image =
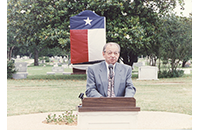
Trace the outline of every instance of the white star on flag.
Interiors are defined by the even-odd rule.
[[[93,21],[89,19],[89,17],[86,18],[88,19],[84,19],[85,23],[86,21],[85,25],[89,24],[90,25],[92,24],[89,22]]]

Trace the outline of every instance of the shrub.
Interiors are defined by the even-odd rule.
[[[44,60],[45,58],[45,62],[50,62],[49,57],[45,56]]]
[[[16,73],[17,71],[15,69],[14,62],[11,60],[7,60],[7,79],[11,79],[12,78],[12,74]]]
[[[77,123],[77,115],[72,113],[74,112],[72,110],[70,111],[66,111],[64,114],[63,112],[61,116],[60,114],[57,118],[56,114],[52,114],[50,113],[46,119],[45,123],[61,124],[63,124],[68,125],[73,123]]]
[[[169,71],[163,70],[165,71],[160,71],[158,74],[158,78],[168,78],[181,77],[184,75],[184,71],[182,70],[176,70],[172,72],[173,71]]]
[[[50,62],[49,57],[48,56],[45,56],[37,58],[40,60],[45,60],[45,62]]]

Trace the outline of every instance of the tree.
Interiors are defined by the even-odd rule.
[[[182,45],[182,54],[181,54],[183,58],[182,59],[182,67],[184,67],[187,61],[191,58],[192,58],[192,17],[189,18],[181,17],[182,25],[185,29],[185,33],[183,35],[184,39],[185,38],[183,42],[184,45]]]
[[[156,56],[159,52],[159,47],[161,43],[159,41],[159,35],[160,17],[164,14],[168,13],[171,10],[176,6],[176,0],[165,1],[157,0],[147,1],[149,0],[133,0],[135,1],[127,0],[105,0],[101,1],[97,0],[89,1],[85,9],[94,10],[97,14],[105,16],[107,20],[106,27],[106,36],[107,42],[113,41],[119,43],[121,47],[121,57],[124,63],[130,65],[134,64],[132,63],[137,61],[137,57],[140,55],[152,55]],[[181,5],[183,5],[183,0],[178,0]]]
[[[165,17],[163,17],[163,23],[161,36],[162,38],[162,45],[160,50],[161,56],[163,59],[164,60],[170,62],[172,73],[175,71],[178,65],[179,61],[182,61],[186,59],[191,58],[192,54],[192,19],[190,18],[181,17],[173,15],[168,15]]]
[[[61,4],[65,1],[59,2],[59,1],[37,0],[24,0],[18,1],[14,0],[10,0],[9,2],[8,0],[8,29],[13,28],[15,28],[16,32],[15,30],[16,35],[15,37],[18,44],[20,44],[28,46],[32,46],[34,49],[34,65],[38,66],[38,55],[40,51],[47,47],[52,48],[56,46],[63,47],[67,47],[67,44],[69,47],[69,33],[65,28],[69,25],[69,21],[64,15],[65,11],[63,12],[60,8],[59,4]]]
[[[8,42],[7,47],[7,59],[10,60],[11,60],[12,52],[14,48],[16,45],[15,46],[16,41],[15,40],[15,35],[11,32],[15,32],[11,30],[13,29],[8,29],[7,32],[7,44]]]
[[[69,42],[70,44],[69,35],[69,18],[79,13],[84,10],[90,10],[95,11],[98,15],[105,16],[107,20],[106,25],[106,36],[107,42],[113,41],[119,43],[121,47],[121,57],[124,63],[130,65],[137,61],[137,57],[140,55],[150,55],[152,54],[157,55],[158,51],[157,48],[160,43],[156,41],[158,37],[157,35],[159,24],[159,16],[166,13],[175,7],[177,0],[172,0],[168,1],[162,0],[150,0],[152,1],[144,0],[77,0],[23,0],[19,1],[15,0],[9,0],[8,3],[8,28],[12,27],[16,28],[16,40],[22,44],[26,44],[35,48],[35,60],[34,64],[38,66],[38,54],[43,48],[48,47],[53,47],[57,46],[69,48]],[[184,0],[178,0],[180,4]]]

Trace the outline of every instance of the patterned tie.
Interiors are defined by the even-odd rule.
[[[107,97],[115,97],[115,94],[114,94],[114,72],[113,72],[112,79],[110,77],[108,78],[108,93],[107,94],[109,95]],[[111,93],[111,90],[112,90],[112,93]],[[111,85],[111,84],[113,84]],[[112,86],[112,87],[111,87]]]

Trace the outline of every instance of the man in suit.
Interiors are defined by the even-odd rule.
[[[87,74],[87,79],[86,92],[85,92],[87,97],[133,97],[136,91],[136,89],[133,85],[131,77],[132,77],[132,69],[129,65],[121,64],[117,62],[120,54],[120,46],[116,43],[111,42],[106,44],[103,48],[103,56],[105,59],[105,61],[96,64],[92,66],[88,67]],[[112,79],[112,86],[110,86],[109,77],[109,72],[110,72],[108,67],[110,64],[114,66],[113,67],[114,79]],[[112,93],[113,94],[109,94],[111,89]]]

